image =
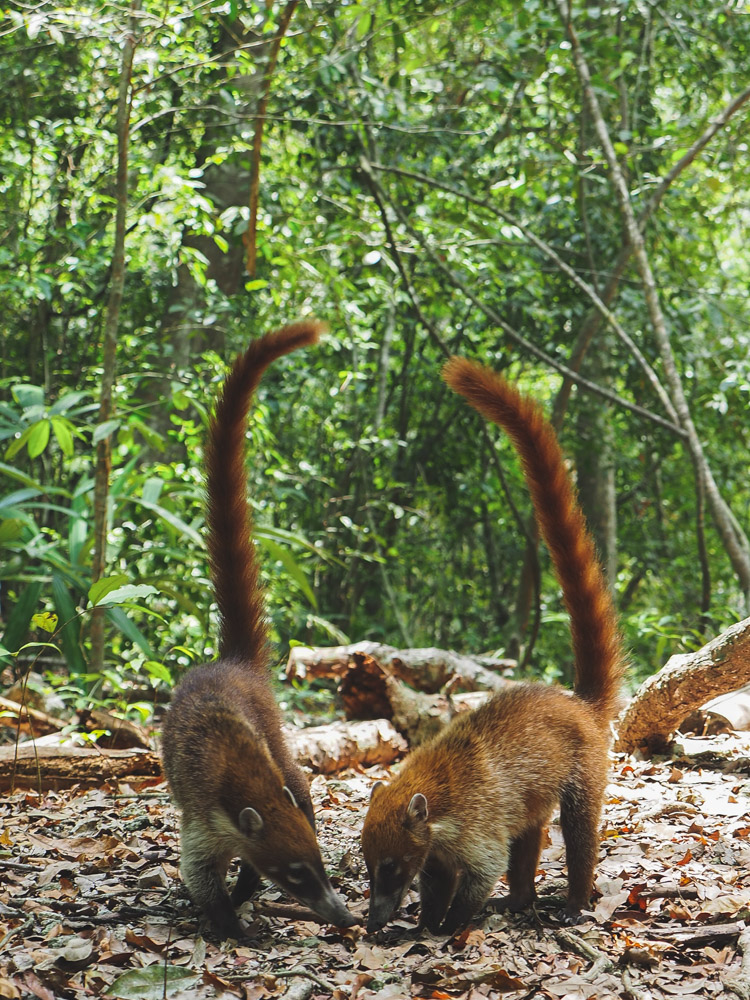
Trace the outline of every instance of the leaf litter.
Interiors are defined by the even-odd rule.
[[[539,904],[521,916],[484,911],[473,924],[450,938],[415,933],[419,895],[412,889],[395,921],[377,935],[366,935],[361,925],[342,932],[324,925],[270,884],[239,912],[249,934],[245,941],[220,943],[203,936],[200,921],[180,881],[177,818],[164,784],[153,779],[86,790],[20,792],[0,798],[0,999],[79,1000],[86,997],[190,1000],[216,997],[361,1000],[522,997],[657,1000],[685,995],[707,998],[750,997],[750,801],[747,778],[750,767],[750,736],[724,735],[686,741],[680,759],[639,761],[615,757],[605,805],[595,898],[585,920],[571,929],[560,926],[559,907],[566,886],[564,845],[558,824],[551,824],[538,875]],[[312,779],[321,846],[332,878],[355,914],[365,920],[367,879],[357,840],[373,780],[390,776],[385,767]]]

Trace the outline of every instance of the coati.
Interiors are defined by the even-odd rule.
[[[501,874],[507,872],[509,892],[495,907],[519,912],[536,899],[534,880],[545,825],[559,803],[570,885],[563,919],[573,923],[590,900],[598,848],[598,827],[608,767],[609,723],[615,713],[624,663],[613,604],[554,431],[536,404],[491,370],[454,356],[443,367],[443,379],[484,416],[506,429],[521,457],[541,532],[550,550],[570,618],[575,660],[574,694],[550,685],[526,682],[497,693],[479,709],[460,715],[431,742],[413,751],[391,784],[375,783],[362,834],[362,847],[370,881],[369,933],[385,926],[415,877],[419,874],[420,927],[450,933],[467,922],[483,905]]]
[[[181,811],[181,873],[192,899],[203,911],[213,932],[220,937],[241,937],[243,932],[234,907],[252,896],[263,875],[332,924],[346,927],[356,922],[332,887],[324,870],[316,838],[312,803],[305,774],[293,760],[282,734],[280,714],[270,685],[270,660],[263,594],[259,581],[259,568],[252,541],[252,520],[246,496],[244,442],[250,402],[265,369],[274,359],[317,340],[323,325],[305,320],[256,339],[236,360],[222,387],[208,433],[206,456],[208,549],[220,619],[219,660],[190,670],[176,689],[162,729],[162,763],[175,802]],[[237,856],[242,861],[231,899],[224,884],[228,863]]]

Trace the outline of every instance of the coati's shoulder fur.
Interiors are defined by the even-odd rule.
[[[204,912],[213,931],[221,937],[239,937],[243,932],[233,907],[253,895],[262,874],[334,924],[349,925],[353,920],[325,874],[314,830],[314,817],[307,779],[291,755],[282,732],[280,714],[270,684],[268,642],[264,600],[252,535],[252,520],[246,495],[245,434],[250,403],[264,370],[276,357],[317,341],[322,325],[312,321],[290,325],[256,340],[235,361],[219,395],[209,430],[206,451],[208,548],[220,619],[219,660],[190,670],[175,691],[162,728],[162,759],[172,795],[181,812],[181,871],[191,896]],[[228,864],[235,856],[241,859],[240,873],[230,900],[224,881]]]
[[[377,930],[387,922],[415,876],[419,875],[422,926],[450,933],[480,910],[500,875],[507,872],[510,893],[497,905],[520,911],[535,899],[534,879],[544,828],[559,804],[569,871],[568,919],[574,919],[590,898],[598,844],[598,823],[607,775],[608,725],[615,711],[623,661],[613,604],[554,432],[535,403],[490,370],[455,357],[443,368],[444,379],[476,408],[508,432],[521,456],[540,528],[549,547],[571,619],[576,665],[575,694],[544,684],[520,684],[499,693],[479,709],[458,716],[441,734],[409,755],[399,775],[389,785],[375,784],[361,840],[370,878],[369,931]]]

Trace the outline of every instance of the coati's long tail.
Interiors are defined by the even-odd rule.
[[[238,657],[251,662],[256,670],[266,668],[268,663],[267,634],[264,597],[259,581],[259,567],[252,539],[253,522],[248,502],[245,466],[245,438],[247,419],[252,399],[265,369],[277,358],[298,348],[315,343],[325,325],[310,319],[286,326],[254,341],[245,352],[236,359],[219,395],[206,446],[208,547],[213,581],[221,620],[219,643],[220,659]]]
[[[604,726],[617,712],[619,687],[624,668],[624,661],[613,602],[571,480],[554,430],[534,401],[524,397],[500,375],[480,365],[454,356],[443,367],[442,375],[450,387],[462,396],[487,419],[501,426],[511,438],[522,460],[540,529],[551,554],[569,614],[576,667],[575,693],[592,704]]]

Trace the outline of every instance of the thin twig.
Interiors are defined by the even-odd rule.
[[[555,931],[555,936],[559,943],[565,947],[573,950],[593,963],[591,968],[581,977],[588,981],[594,981],[601,973],[611,971],[614,967],[614,962],[608,955],[593,946],[569,929],[562,928]]]

